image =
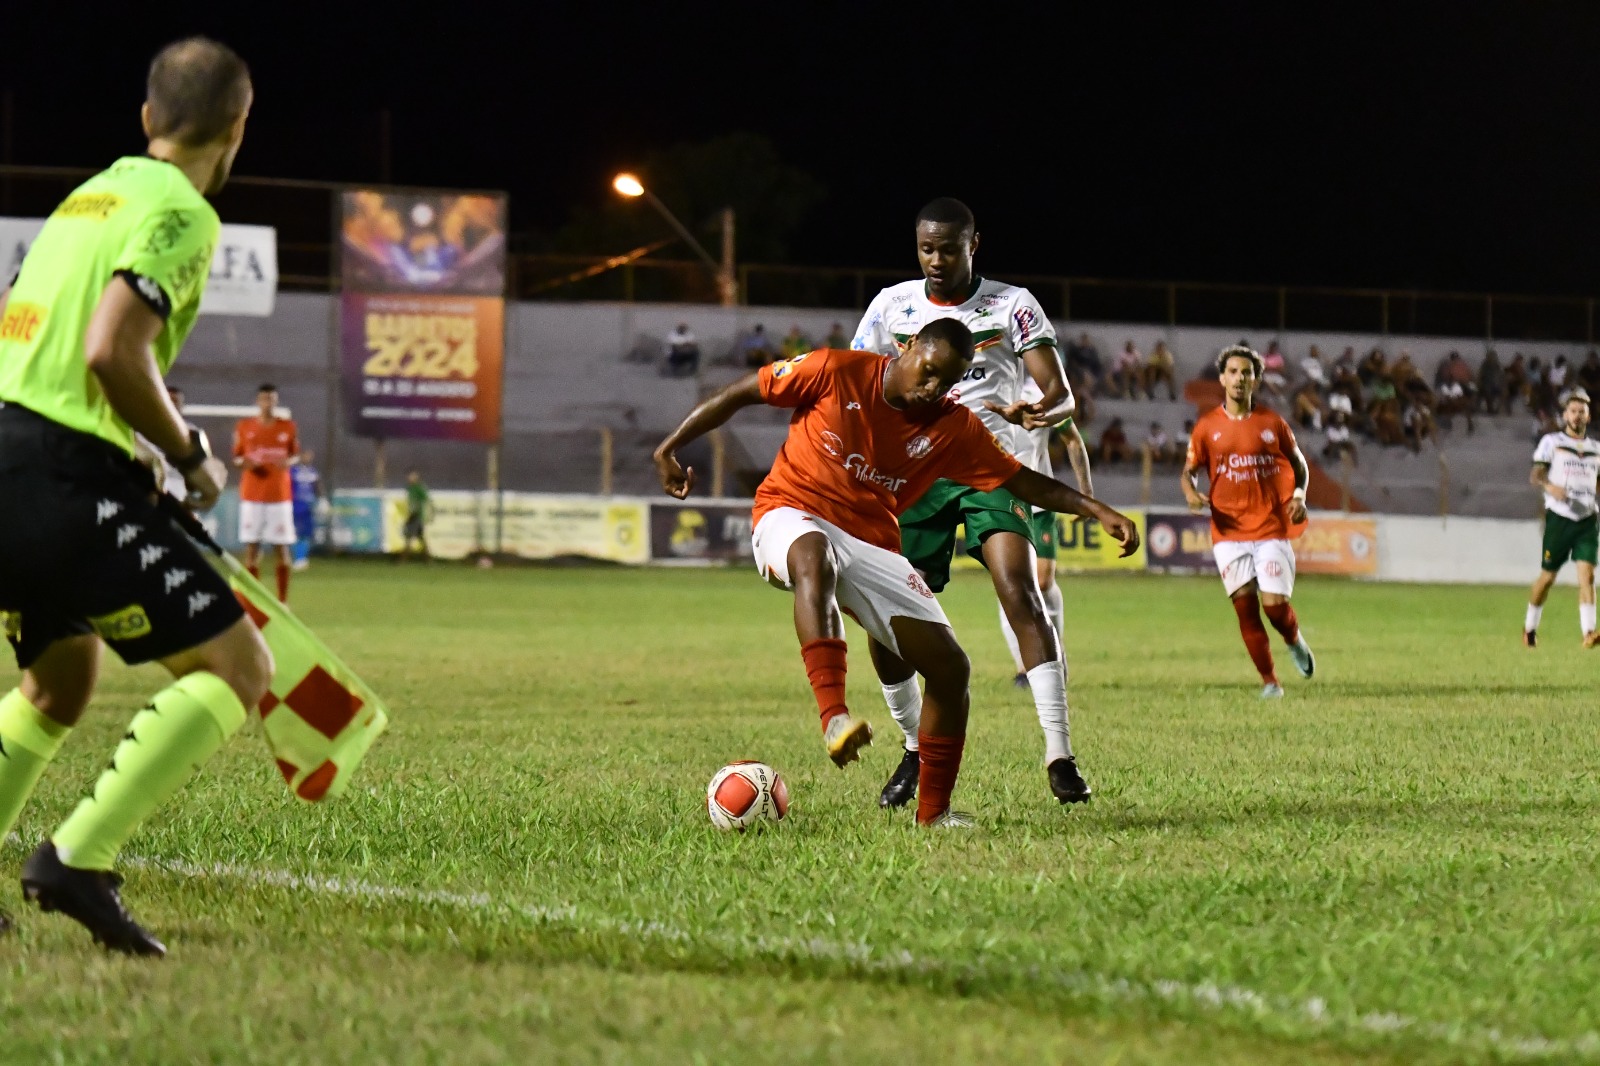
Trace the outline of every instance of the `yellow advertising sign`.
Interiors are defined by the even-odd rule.
[[[1063,521],[1058,540],[1057,567],[1065,571],[1141,571],[1145,569],[1146,549],[1142,542],[1147,530],[1146,513],[1140,508],[1129,508],[1121,511],[1137,524],[1141,537],[1141,545],[1130,557],[1119,558],[1121,547],[1098,523],[1085,521]],[[972,569],[981,566],[965,554],[965,529],[958,529],[956,558],[953,569]]]

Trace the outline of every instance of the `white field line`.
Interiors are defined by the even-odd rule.
[[[494,916],[519,918],[578,934],[608,934],[646,941],[705,947],[728,954],[806,961],[843,961],[864,972],[905,976],[1024,978],[1104,1003],[1168,1003],[1237,1014],[1305,1029],[1315,1033],[1398,1034],[1455,1047],[1482,1050],[1520,1059],[1578,1058],[1600,1061],[1600,1033],[1591,1031],[1569,1039],[1507,1033],[1502,1030],[1421,1020],[1397,1013],[1337,1014],[1319,996],[1299,1001],[1234,986],[1162,980],[1147,982],[1080,972],[1047,971],[981,963],[963,965],[916,957],[904,949],[879,949],[865,943],[813,938],[693,934],[662,923],[583,914],[572,904],[535,904],[497,899],[485,893],[464,893],[387,885],[340,877],[314,876],[227,864],[199,865],[180,861],[128,858],[124,866],[201,880],[220,879],[285,890],[309,892],[379,904],[387,902],[432,906]]]

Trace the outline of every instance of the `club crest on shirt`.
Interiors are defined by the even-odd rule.
[[[908,587],[919,595],[927,599],[934,599],[934,594],[924,581],[920,574],[914,571],[907,577],[907,583]]]
[[[804,353],[773,365],[772,376],[775,379],[784,377],[793,371],[795,367],[805,359],[809,353]]]
[[[1276,439],[1275,433],[1270,429],[1262,429],[1260,436],[1261,440],[1266,444],[1270,445],[1275,443]]]
[[[835,458],[843,458],[843,442],[841,437],[832,431],[824,430],[820,436],[820,441],[823,448],[827,453]]]
[[[1213,433],[1211,437],[1212,442],[1218,442],[1221,440],[1222,436],[1221,432],[1219,431]]]
[[[919,435],[910,440],[906,446],[906,451],[909,458],[914,459],[921,459],[931,452],[931,440],[926,436]]]

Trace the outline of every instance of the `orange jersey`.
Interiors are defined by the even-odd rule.
[[[1214,541],[1246,541],[1295,538],[1303,532],[1305,524],[1291,524],[1285,511],[1294,489],[1293,468],[1289,459],[1297,447],[1291,428],[1277,413],[1259,407],[1243,418],[1231,418],[1224,407],[1217,407],[1198,418],[1188,448],[1188,464],[1204,469],[1210,482],[1212,536]]]
[[[246,460],[240,480],[240,499],[248,502],[271,503],[289,502],[293,498],[288,460],[299,453],[297,430],[292,420],[274,419],[269,425],[256,416],[240,420],[235,426],[233,456]]]
[[[950,399],[918,415],[889,405],[882,388],[889,358],[868,351],[822,349],[762,368],[759,373],[761,396],[771,406],[795,408],[787,438],[771,470],[756,492],[754,522],[778,507],[793,507],[822,519],[875,546],[898,552],[901,540],[897,517],[942,477],[986,491],[998,488],[1022,468],[971,411]]]

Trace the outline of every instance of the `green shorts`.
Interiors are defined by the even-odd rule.
[[[1057,557],[1057,552],[1060,535],[1060,518],[1055,512],[1035,512],[1032,517],[1035,545],[1039,558],[1054,561]]]
[[[1569,559],[1594,565],[1597,561],[1597,547],[1600,543],[1600,525],[1595,514],[1576,521],[1547,510],[1544,516],[1544,524],[1541,569],[1553,573],[1558,571]]]
[[[1005,489],[984,492],[941,478],[901,516],[902,552],[917,570],[923,572],[931,589],[940,592],[948,583],[957,527],[964,526],[966,553],[982,563],[982,543],[988,536],[1001,531],[1012,532],[1027,538],[1039,549],[1028,504]]]

